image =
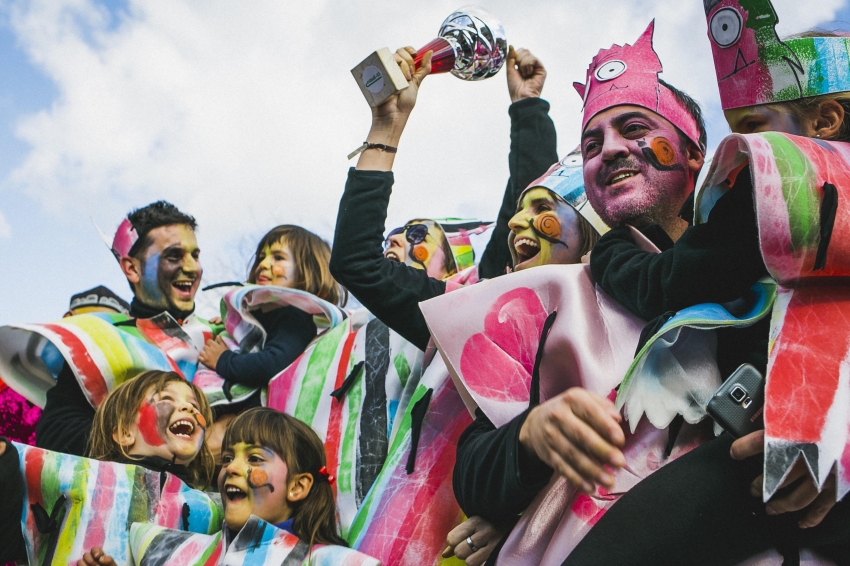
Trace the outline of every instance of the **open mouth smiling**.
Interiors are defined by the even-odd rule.
[[[401,260],[396,254],[395,252],[390,251],[385,254],[385,258],[392,261],[400,262]]]
[[[527,237],[519,237],[514,242],[514,248],[517,254],[517,265],[521,264],[535,257],[540,251],[540,245],[535,241]]]
[[[618,183],[626,179],[636,176],[640,172],[634,171],[619,171],[609,176],[606,181],[606,185],[613,185]]]
[[[195,431],[195,424],[189,420],[185,419],[181,419],[171,424],[168,428],[169,432],[175,436],[185,439],[190,439]]]
[[[173,287],[182,295],[190,295],[195,282],[194,280],[179,280],[172,283],[172,287]]]
[[[232,502],[236,502],[241,501],[246,497],[247,497],[247,493],[242,489],[232,485],[225,485],[225,496],[228,501]]]

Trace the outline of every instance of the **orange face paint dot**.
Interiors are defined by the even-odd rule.
[[[196,412],[195,415],[196,420],[198,423],[202,428],[206,428],[207,427],[207,423],[205,417],[200,413]]]
[[[412,251],[412,256],[416,261],[424,263],[428,258],[429,254],[427,248],[424,246],[415,246]]]
[[[664,138],[655,138],[650,144],[650,146],[657,158],[659,163],[664,166],[669,166],[674,164],[676,160],[676,153],[669,141]]]
[[[263,470],[256,468],[250,472],[248,479],[249,485],[253,488],[257,488],[267,484],[268,482],[268,474]]]
[[[534,218],[534,226],[536,230],[546,236],[556,240],[560,240],[561,234],[561,226],[557,215],[551,212],[544,212]]]

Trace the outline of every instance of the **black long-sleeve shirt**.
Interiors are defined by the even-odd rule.
[[[718,200],[705,223],[688,228],[671,249],[655,254],[640,250],[634,243],[627,228],[621,227],[613,229],[598,241],[591,255],[590,266],[593,277],[603,290],[636,315],[649,320],[701,303],[721,303],[733,301],[743,296],[767,271],[761,256],[750,175],[747,167],[738,174],[735,186]],[[762,372],[766,369],[769,321],[768,317],[748,328],[718,330],[717,362],[722,375],[729,376],[741,363],[749,362]]]
[[[421,349],[427,346],[430,335],[418,303],[443,294],[446,288],[446,283],[429,277],[424,271],[383,258],[382,246],[387,210],[394,180],[392,172],[355,170],[351,168],[340,204],[330,265],[333,276],[382,322]],[[479,277],[494,277],[505,273],[505,267],[511,265],[511,255],[507,244],[508,222],[515,212],[518,195],[526,185],[544,173],[557,159],[554,125],[548,115],[549,103],[538,98],[521,100],[511,105],[511,146],[509,164],[511,176],[506,189],[496,227],[479,266]]]
[[[318,331],[311,315],[293,306],[283,306],[267,312],[257,311],[253,313],[266,332],[266,338],[262,351],[242,354],[229,351],[223,352],[217,361],[215,370],[221,377],[230,382],[256,387],[267,385],[271,378],[290,365],[307,347]]]
[[[509,158],[509,167],[510,175],[493,232],[478,265],[479,278],[492,278],[505,274],[507,267],[512,267],[512,258],[507,242],[510,231],[508,223],[515,213],[518,200],[520,195],[530,183],[534,181],[558,160],[556,131],[552,120],[548,115],[549,105],[547,101],[537,98],[519,100],[508,108],[511,119],[511,144]]]

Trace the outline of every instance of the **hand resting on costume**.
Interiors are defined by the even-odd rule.
[[[817,487],[808,475],[808,471],[803,461],[798,459],[781,485],[779,489],[783,488],[806,476],[800,483],[789,492],[772,498],[766,505],[766,513],[773,515],[807,509],[805,517],[798,522],[799,528],[810,528],[819,524],[836,503],[836,479],[833,472],[829,476],[819,494]],[[764,452],[764,429],[749,434],[736,440],[731,447],[731,458],[741,460]],[[759,475],[751,484],[751,494],[756,497],[763,497],[763,475]]]
[[[519,440],[527,457],[536,457],[562,475],[580,491],[591,494],[600,486],[607,488],[613,487],[614,477],[606,467],[619,469],[625,465],[625,458],[620,449],[625,444],[625,436],[620,424],[622,419],[614,404],[608,399],[584,389],[576,387],[548,400],[530,411],[520,431]]]

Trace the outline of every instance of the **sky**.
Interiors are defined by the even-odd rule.
[[[397,0],[224,1],[208,0],[0,0],[0,324],[49,321],[63,315],[71,295],[103,283],[129,300],[131,292],[94,226],[111,235],[127,211],[164,198],[197,218],[205,284],[244,278],[255,244],[268,229],[283,223],[299,224],[332,241],[338,203],[350,165],[345,156],[363,142],[370,127],[370,110],[349,71],[371,52],[381,47],[422,46],[435,36],[443,19],[459,6],[457,1],[410,2]],[[511,45],[528,48],[541,59],[548,73],[543,93],[559,133],[558,153],[567,154],[578,142],[582,104],[571,83],[584,80],[587,66],[599,49],[635,41],[655,17],[655,47],[665,68],[662,78],[691,94],[704,107],[711,149],[729,132],[720,108],[701,0],[523,0],[480,0],[479,4],[502,22]],[[414,217],[496,217],[508,175],[509,101],[504,70],[490,80],[468,83],[446,74],[427,78],[398,149],[388,228]],[[850,29],[850,0],[775,0],[780,36],[817,26]]]

